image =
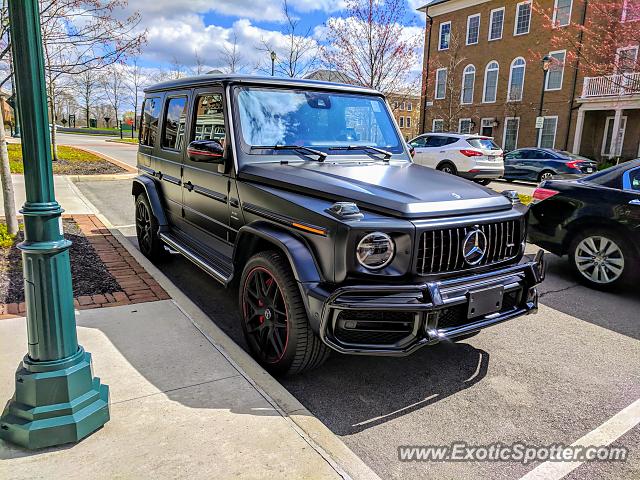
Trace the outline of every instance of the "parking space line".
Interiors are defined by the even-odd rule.
[[[581,438],[572,444],[572,446],[604,446],[609,445],[640,423],[640,398],[612,417],[604,423]],[[579,461],[575,462],[568,462],[548,461],[539,465],[521,478],[520,480],[559,480],[584,463]]]

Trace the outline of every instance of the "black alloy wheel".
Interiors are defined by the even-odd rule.
[[[135,210],[135,222],[137,239],[140,250],[146,257],[153,261],[157,261],[165,257],[166,251],[158,235],[158,224],[157,220],[153,214],[152,210],[147,198],[143,193],[136,197]]]

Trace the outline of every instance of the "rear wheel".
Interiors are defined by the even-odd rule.
[[[162,242],[159,237],[158,232],[159,228],[157,220],[153,213],[151,206],[145,194],[140,194],[136,197],[135,206],[135,218],[136,232],[139,248],[142,253],[153,262],[161,261],[166,255],[166,251]]]
[[[295,279],[288,263],[277,251],[267,251],[253,256],[246,264],[240,282],[239,299],[244,335],[251,352],[261,365],[270,372],[276,374],[295,374],[315,368],[321,365],[329,355],[330,350],[313,331],[309,323],[303,301]]]
[[[550,180],[552,179],[554,174],[552,171],[546,170],[544,171],[542,171],[538,176],[538,181],[539,183],[546,180]]]
[[[437,166],[437,170],[441,171],[441,172],[450,174],[455,175],[457,174],[457,170],[456,168],[452,163],[448,162],[443,162]]]
[[[580,281],[593,288],[605,290],[615,287],[629,279],[632,265],[631,250],[624,239],[614,232],[601,229],[591,229],[578,233],[572,240],[569,250],[569,262]]]

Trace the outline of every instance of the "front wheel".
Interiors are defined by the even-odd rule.
[[[243,332],[251,353],[265,369],[274,374],[296,374],[318,367],[325,361],[329,354],[330,350],[311,329],[304,304],[296,281],[287,262],[277,251],[267,251],[253,256],[246,264],[240,281],[239,298]]]
[[[596,289],[607,290],[617,286],[627,280],[631,273],[632,262],[631,251],[624,240],[614,232],[598,229],[593,229],[578,233],[571,242],[569,250],[569,261],[577,277],[586,285]]]

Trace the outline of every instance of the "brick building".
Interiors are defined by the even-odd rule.
[[[491,135],[506,150],[537,145],[572,151],[599,160],[617,157],[628,159],[640,156],[640,73],[624,72],[624,88],[614,72],[610,76],[585,78],[579,70],[564,62],[568,51],[552,46],[552,31],[544,26],[544,19],[532,9],[531,0],[435,0],[419,9],[427,15],[420,131],[445,130]],[[554,12],[554,23],[559,29],[569,24],[583,24],[590,13],[587,2],[572,0],[535,0],[538,5]],[[542,114],[544,118],[542,129],[536,128],[545,77],[541,58],[545,53],[548,57]],[[632,57],[631,65],[637,66],[638,45],[626,45],[617,54]],[[640,19],[623,11],[620,21],[637,21],[640,29]],[[625,7],[637,9],[637,0],[624,0]]]
[[[389,94],[387,100],[391,108],[393,114],[398,124],[405,139],[410,140],[419,134],[420,118],[420,97],[400,94]]]

